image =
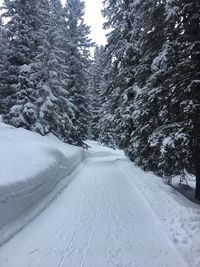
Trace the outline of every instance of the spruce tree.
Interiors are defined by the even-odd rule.
[[[148,170],[158,171],[159,167],[159,155],[158,150],[159,150],[151,140],[151,136],[155,130],[159,126],[162,119],[162,115],[159,111],[159,107],[163,105],[162,101],[165,101],[165,96],[160,88],[160,83],[163,77],[162,76],[165,72],[166,65],[165,62],[166,58],[165,57],[166,52],[165,47],[165,34],[163,30],[164,26],[164,13],[165,15],[164,3],[160,1],[153,1],[149,0],[147,1],[142,1],[135,6],[137,17],[137,22],[140,26],[142,30],[138,39],[138,46],[140,47],[139,56],[139,60],[135,75],[135,82],[140,89],[141,95],[140,93],[137,99],[136,107],[131,116],[133,120],[134,126],[126,152],[131,159],[135,160],[137,164]]]
[[[145,169],[152,170],[157,173],[170,179],[176,175],[180,175],[182,180],[187,172],[192,173],[196,172],[197,180],[197,185],[196,196],[198,199],[198,177],[199,169],[198,165],[199,141],[198,132],[199,118],[199,100],[197,92],[199,77],[199,62],[198,58],[199,42],[199,4],[197,1],[191,1],[177,1],[155,2],[148,10],[148,25],[142,23],[143,34],[141,36],[140,40],[142,51],[136,79],[142,88],[142,93],[137,102],[139,112],[134,116],[135,126],[128,150],[129,156]],[[140,17],[144,18],[147,16],[143,15]],[[138,7],[141,9],[142,5]]]
[[[67,51],[68,47],[68,39],[65,34],[66,23],[64,17],[63,9],[60,0],[51,0],[50,2],[49,11],[47,15],[46,23],[42,26],[44,33],[44,40],[42,44],[39,48],[39,52],[36,58],[36,62],[34,64],[34,71],[33,76],[37,83],[37,96],[38,116],[34,128],[43,135],[52,132],[65,142],[74,143],[74,140],[71,133],[74,128],[72,123],[72,119],[74,116],[74,112],[75,108],[73,104],[70,100],[68,85],[69,78],[68,73],[68,67],[67,63],[68,57]]]
[[[184,170],[188,172],[196,174],[196,198],[200,199],[200,167],[199,163],[200,149],[200,139],[199,134],[200,124],[199,120],[200,110],[200,100],[198,91],[200,76],[200,62],[199,58],[200,44],[200,5],[199,1],[185,0],[184,1],[168,2],[167,0],[166,9],[166,34],[167,34],[170,46],[169,68],[166,74],[168,78],[164,81],[168,84],[169,92],[169,97],[170,103],[169,114],[167,118],[170,132],[169,136],[172,137],[172,141],[174,145],[174,149],[175,153],[178,158],[177,163],[177,167],[178,171]],[[167,153],[166,158],[169,158],[171,153]]]
[[[108,36],[108,44],[106,48],[107,55],[111,58],[107,61],[110,62],[109,75],[109,79],[107,79],[106,102],[103,106],[103,110],[104,118],[102,118],[101,132],[105,134],[105,136],[101,135],[101,139],[108,140],[107,144],[112,143],[125,150],[128,145],[130,139],[130,135],[134,126],[131,116],[132,113],[135,109],[135,99],[140,91],[139,88],[135,82],[135,76],[139,58],[138,39],[140,33],[140,29],[138,26],[137,14],[135,8],[134,2],[129,0],[121,2],[122,1],[115,1],[107,0],[103,2],[105,6],[103,13],[107,20],[105,24],[105,28],[111,30]],[[110,126],[112,130],[107,130]],[[113,141],[110,140],[113,136]]]
[[[113,148],[116,148],[115,127],[114,122],[113,107],[111,104],[111,91],[109,91],[109,86],[111,83],[111,81],[114,77],[114,75],[111,75],[111,70],[112,58],[109,53],[105,49],[104,52],[104,60],[105,64],[104,66],[104,70],[102,74],[102,78],[100,95],[102,104],[99,111],[100,117],[98,124],[99,139],[98,140],[103,144]]]
[[[7,107],[6,99],[9,95],[9,93],[10,92],[6,91],[5,85],[5,81],[7,73],[5,70],[7,68],[5,68],[7,64],[6,53],[7,55],[7,47],[8,43],[7,36],[3,22],[2,18],[0,16],[0,114],[2,114],[6,113],[6,105]]]
[[[91,63],[90,80],[90,86],[89,86],[91,98],[90,96],[90,102],[92,117],[92,121],[90,126],[91,128],[91,137],[92,139],[97,141],[99,139],[100,129],[99,124],[98,126],[101,116],[101,112],[100,112],[102,105],[104,101],[102,96],[103,92],[104,79],[103,79],[105,71],[105,65],[106,65],[104,57],[104,47],[102,46],[99,47],[97,46],[94,53],[94,59],[92,65]]]
[[[28,129],[31,129],[35,119],[35,115],[33,116],[36,112],[35,108],[34,87],[30,72],[31,72],[31,64],[37,53],[37,49],[39,44],[39,36],[40,23],[38,20],[38,1],[12,0],[5,0],[3,7],[4,11],[3,17],[9,18],[9,20],[5,26],[8,36],[8,47],[6,51],[6,64],[3,71],[7,74],[3,85],[9,96],[7,97],[8,111],[3,117],[4,121],[17,127],[24,127]]]
[[[89,111],[87,90],[88,86],[88,82],[89,74],[88,70],[90,65],[89,58],[89,50],[92,44],[88,36],[90,32],[89,28],[84,22],[85,3],[81,0],[67,0],[65,8],[65,17],[67,28],[67,34],[69,39],[68,48],[67,62],[69,79],[68,85],[69,99],[75,105],[74,117],[72,118],[72,122],[75,130],[71,132],[71,137],[77,145],[83,145],[83,140],[87,139],[88,129],[88,121],[90,116]]]

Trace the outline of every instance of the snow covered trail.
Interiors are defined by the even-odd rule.
[[[50,206],[25,228],[6,244],[0,248],[0,267],[11,267],[15,266],[26,267],[109,267],[159,267],[166,266],[173,267],[186,266],[176,250],[173,244],[165,234],[162,226],[149,205],[141,194],[130,181],[125,171],[120,166],[120,162],[125,160],[119,156],[115,156],[106,151],[104,157],[101,150],[101,157],[95,156],[89,158],[85,162],[75,178],[56,200],[52,202]]]

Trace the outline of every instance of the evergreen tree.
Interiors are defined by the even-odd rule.
[[[140,40],[142,49],[141,58],[136,78],[141,86],[143,86],[141,94],[137,103],[139,112],[133,115],[136,129],[132,134],[132,138],[128,150],[129,156],[145,169],[152,170],[160,175],[171,178],[175,175],[181,175],[182,179],[187,172],[193,173],[196,168],[197,184],[197,188],[196,192],[199,192],[198,186],[199,160],[198,162],[199,144],[198,130],[199,120],[199,101],[196,89],[198,85],[199,77],[199,62],[198,58],[199,42],[199,5],[197,1],[191,1],[177,1],[155,2],[150,11],[148,8],[148,25],[142,24],[143,33]],[[199,193],[195,193],[198,199]],[[148,29],[151,24],[152,30]],[[149,40],[149,33],[151,37]]]
[[[200,199],[200,167],[199,163],[200,147],[200,139],[199,135],[200,123],[199,119],[200,111],[200,100],[198,91],[200,76],[200,62],[199,58],[200,44],[200,5],[199,1],[186,0],[182,1],[171,2],[167,1],[166,6],[166,33],[170,47],[170,53],[168,59],[168,68],[163,85],[167,85],[168,89],[168,98],[169,108],[168,117],[167,115],[164,123],[168,125],[168,129],[164,133],[164,138],[171,138],[171,145],[168,146],[165,153],[165,157],[167,160],[171,157],[172,151],[177,165],[176,170],[180,173],[184,171],[196,174],[196,198]],[[169,169],[169,165],[165,167]]]
[[[3,72],[6,73],[6,77],[3,82],[3,85],[9,96],[7,99],[8,107],[8,112],[3,117],[4,122],[11,124],[18,127],[24,127],[30,130],[35,119],[33,115],[36,112],[35,107],[34,88],[30,73],[31,64],[37,53],[37,49],[40,41],[40,37],[39,30],[41,25],[38,19],[38,1],[12,0],[5,0],[3,7],[5,11],[3,16],[9,18],[9,20],[5,26],[7,31],[9,40],[8,47],[6,51],[6,61],[7,63],[4,68]]]
[[[111,75],[111,71],[112,57],[110,57],[110,54],[108,54],[107,50],[104,50],[104,63],[105,61],[104,70],[102,75],[102,79],[100,95],[102,101],[102,105],[99,111],[100,117],[100,119],[98,123],[99,138],[98,140],[103,144],[113,148],[116,148],[116,144],[115,133],[114,128],[115,130],[113,111],[113,106],[109,105],[111,104],[110,97],[111,99],[111,93],[109,90],[109,85],[111,84],[111,80],[114,76],[115,75]]]
[[[124,2],[107,0],[103,2],[105,3],[104,15],[107,19],[105,26],[106,29],[112,29],[108,36],[108,44],[106,47],[107,53],[111,59],[109,80],[107,83],[107,89],[106,91],[108,104],[104,106],[104,113],[105,117],[102,127],[105,128],[104,121],[108,127],[109,124],[116,131],[112,133],[114,139],[113,144],[115,143],[119,148],[125,149],[128,144],[133,126],[133,121],[131,117],[131,114],[135,108],[134,104],[135,98],[139,92],[138,87],[135,83],[135,73],[139,58],[138,59],[139,53],[137,42],[139,33],[139,29],[137,26],[135,7],[133,2],[128,0]],[[103,131],[107,134],[111,135],[110,131]],[[107,105],[107,113],[105,109]]]
[[[98,124],[101,117],[101,115],[100,111],[104,100],[102,96],[103,92],[104,79],[103,79],[105,71],[105,65],[106,65],[104,57],[104,47],[102,46],[99,47],[97,46],[94,53],[94,60],[91,66],[90,77],[90,84],[89,89],[90,87],[90,93],[91,97],[90,102],[92,117],[92,121],[90,126],[91,128],[91,138],[95,140],[99,139],[100,128]]]
[[[67,0],[65,8],[65,18],[67,26],[67,32],[69,40],[68,47],[68,54],[67,59],[69,80],[68,85],[69,97],[70,101],[74,104],[75,108],[75,116],[71,119],[74,126],[74,131],[71,132],[71,137],[77,145],[83,145],[83,140],[87,139],[88,129],[88,123],[90,115],[89,113],[88,98],[87,92],[89,75],[88,70],[90,65],[89,58],[89,49],[92,44],[88,36],[90,31],[88,26],[84,22],[84,15],[85,5],[84,1],[80,0]]]
[[[165,96],[161,90],[160,86],[166,66],[165,62],[166,50],[161,51],[165,46],[165,34],[163,30],[164,26],[164,22],[163,18],[165,13],[164,2],[160,1],[153,1],[150,0],[146,1],[140,1],[135,7],[137,13],[137,22],[140,26],[142,30],[138,40],[138,45],[140,49],[139,63],[136,70],[135,78],[135,82],[141,89],[141,94],[138,96],[135,110],[132,114],[132,118],[134,122],[134,126],[126,152],[132,160],[135,160],[137,164],[148,170],[158,171],[159,158],[158,149],[151,140],[151,136],[155,129],[159,126],[162,119],[162,113],[159,113],[159,108],[163,105],[162,101],[165,101]]]
[[[5,85],[4,87],[6,76],[5,67],[7,63],[6,57],[7,45],[8,45],[6,31],[5,32],[5,27],[3,24],[1,16],[0,18],[0,114],[2,114],[6,112],[6,102],[5,100],[9,94],[10,93],[5,90]]]
[[[85,25],[83,20],[84,12],[84,1],[67,1],[65,11],[61,4],[60,0],[44,0],[40,1],[20,0],[6,0],[4,4],[4,17],[9,17],[9,21],[6,25],[6,30],[8,33],[8,47],[5,52],[5,63],[0,73],[4,79],[0,79],[0,87],[6,91],[8,97],[6,99],[8,106],[3,118],[4,122],[11,124],[17,127],[22,127],[37,131],[44,135],[50,132],[52,132],[64,141],[76,144],[82,144],[87,135],[87,127],[89,115],[86,92],[88,82],[89,50],[91,43],[87,36],[89,33],[89,28]]]
[[[66,22],[65,22],[63,10],[60,0],[50,0],[50,9],[48,13],[47,21],[46,25],[43,25],[44,34],[44,42],[39,48],[39,52],[36,58],[36,62],[34,64],[34,78],[37,82],[37,96],[38,116],[35,126],[35,130],[40,132],[43,135],[52,132],[65,142],[75,143],[71,135],[74,128],[72,121],[74,114],[75,107],[70,100],[68,85],[69,80],[68,73],[68,67],[67,65],[68,55],[67,51],[69,42],[65,33]]]

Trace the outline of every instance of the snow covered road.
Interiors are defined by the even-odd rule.
[[[161,224],[155,215],[153,211],[139,191],[130,181],[126,171],[121,168],[124,159],[105,152],[105,156],[100,157],[93,155],[84,162],[76,177],[62,193],[53,201],[49,207],[12,239],[0,248],[0,267],[11,267],[15,266],[26,267],[111,267],[158,267],[167,266],[172,267],[187,266],[182,260],[179,255],[173,244],[165,233]]]

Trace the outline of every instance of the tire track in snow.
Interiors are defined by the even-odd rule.
[[[36,256],[35,254],[43,254],[43,253],[42,249],[44,248],[45,250],[46,245],[53,242],[51,240],[60,234],[62,237],[65,232],[66,223],[69,219],[69,215],[66,215],[64,219],[62,224],[58,227],[57,228],[52,234],[37,246],[38,247],[31,251],[30,250],[29,256],[34,256],[33,260],[31,262],[28,266],[29,267],[33,266],[35,264]],[[80,208],[80,203],[87,202],[87,197],[83,197],[86,195],[81,195],[79,199],[78,204],[75,209],[76,213],[75,211],[71,216],[75,216],[80,213],[79,212],[81,207]],[[91,188],[90,188],[87,190],[89,195],[91,195],[93,191],[92,185]],[[81,188],[84,192],[87,187],[86,184],[85,187]],[[83,215],[84,217],[85,212],[85,210],[81,215],[80,217],[81,219]],[[89,202],[90,204],[90,199]],[[89,203],[87,206],[88,207]]]
[[[87,258],[88,252],[90,245],[91,240],[93,235],[97,220],[99,216],[102,204],[102,197],[100,182],[100,177],[98,177],[98,186],[99,198],[97,210],[95,216],[95,217],[91,231],[89,235],[88,241],[87,242],[86,249],[84,253],[84,255],[81,262],[80,267],[83,267],[85,263]]]
[[[71,248],[73,243],[76,238],[77,234],[81,228],[84,222],[87,217],[88,212],[91,205],[93,193],[94,193],[94,180],[92,186],[92,187],[89,204],[88,205],[81,220],[76,228],[76,229],[66,249],[63,257],[61,261],[58,266],[58,267],[62,267],[65,262],[68,253]]]

